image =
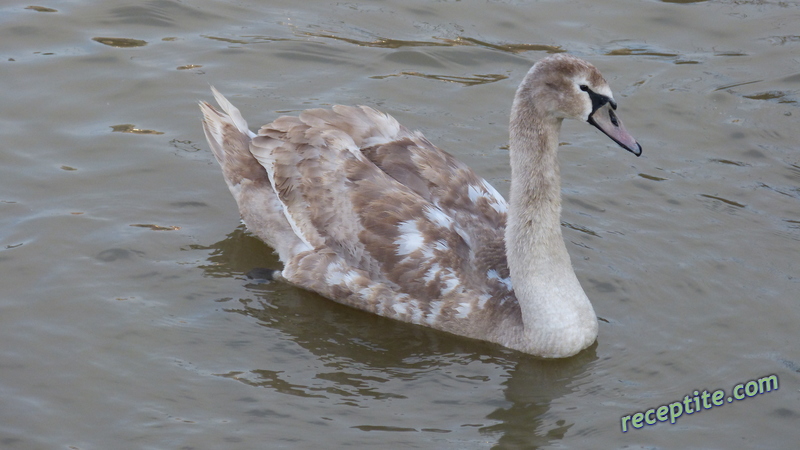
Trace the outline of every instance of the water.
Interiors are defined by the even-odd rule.
[[[418,448],[786,448],[798,440],[800,357],[797,350],[800,276],[800,158],[797,125],[800,96],[800,11],[794,2],[426,1],[304,2],[284,1],[48,1],[37,3],[10,1],[0,6],[0,127],[3,131],[0,172],[0,441],[8,449],[409,447]],[[283,113],[338,103],[372,105],[390,113],[472,166],[505,194],[508,188],[507,117],[513,92],[530,64],[554,51],[568,51],[596,63],[614,88],[624,122],[645,149],[637,159],[585,124],[566,124],[562,133],[564,232],[576,271],[602,321],[597,345],[565,361],[541,361],[504,349],[357,312],[285,285],[252,285],[243,274],[254,267],[280,267],[268,248],[246,233],[202,135],[196,100],[211,98],[208,86],[213,83],[241,109],[253,128]],[[683,400],[695,391],[725,389],[772,374],[780,379],[780,389],[622,434],[621,417]]]

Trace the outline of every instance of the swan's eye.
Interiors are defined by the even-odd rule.
[[[581,85],[579,86],[581,90],[585,92],[589,91],[589,87],[586,85]]]

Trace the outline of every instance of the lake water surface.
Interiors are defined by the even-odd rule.
[[[0,321],[0,447],[9,449],[400,448],[450,449],[609,448],[777,449],[794,447],[800,439],[800,107],[800,4],[774,1],[434,1],[226,0],[222,1],[12,0],[0,4]],[[269,248],[247,233],[203,136],[197,100],[210,99],[209,84],[228,96],[255,128],[285,113],[334,104],[365,104],[382,109],[460,158],[506,194],[508,190],[507,118],[513,93],[530,65],[548,54],[565,50],[598,65],[614,90],[625,125],[645,148],[637,159],[585,124],[565,123],[560,156],[564,198],[563,231],[578,276],[601,319],[598,343],[574,358],[546,362],[505,349],[362,313],[288,286],[252,284],[243,274],[255,267],[281,267]],[[659,423],[621,431],[621,418],[721,389],[730,397],[735,386],[775,374],[780,388]]]

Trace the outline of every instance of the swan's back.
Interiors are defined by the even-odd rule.
[[[281,275],[289,282],[339,302],[380,315],[429,326],[462,335],[502,342],[504,335],[515,336],[522,325],[519,308],[511,286],[504,245],[507,204],[500,194],[468,167],[389,116],[367,107],[334,106],[332,110],[315,109],[302,112],[298,117],[280,117],[253,136],[237,109],[215,91],[223,113],[202,102],[206,135],[249,229],[276,249],[285,265]]]

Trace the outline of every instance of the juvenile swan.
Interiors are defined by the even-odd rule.
[[[468,167],[386,114],[365,106],[307,110],[294,117],[282,116],[253,134],[238,109],[212,87],[221,111],[201,101],[205,134],[248,229],[276,250],[285,268],[275,277],[346,305],[380,315],[494,343],[542,357],[569,357],[590,346],[598,335],[597,317],[573,270],[560,228],[561,198],[557,155],[560,127],[565,117],[590,123],[627,150],[639,156],[641,148],[616,115],[617,104],[608,85],[595,66],[572,56],[560,54],[542,59],[532,67],[517,90],[512,107],[510,125],[511,203]]]

